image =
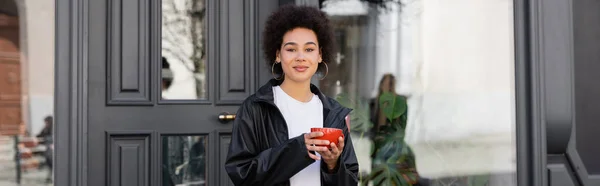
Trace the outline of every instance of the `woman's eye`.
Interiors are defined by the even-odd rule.
[[[313,49],[306,49],[307,52],[311,52],[315,50]]]
[[[285,51],[291,52],[295,52],[295,49],[288,49]]]

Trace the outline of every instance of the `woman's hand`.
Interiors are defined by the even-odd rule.
[[[319,153],[323,158],[324,161],[327,165],[329,171],[334,170],[336,166],[339,158],[343,151],[344,147],[344,140],[341,136],[340,138],[339,136],[337,146],[334,142],[329,145],[331,146],[331,150],[327,149],[324,151],[319,151]]]
[[[312,133],[308,133],[304,134],[304,139],[306,147],[307,148],[309,157],[315,160],[320,160],[320,158],[316,155],[310,152],[311,151],[315,151],[320,153],[325,151],[329,151],[328,147],[326,146],[316,146],[319,145],[330,145],[329,141],[325,140],[313,139],[317,137],[323,136],[323,132],[310,132]]]

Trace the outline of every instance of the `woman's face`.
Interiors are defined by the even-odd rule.
[[[392,87],[391,86],[391,77],[387,76],[384,76],[383,80],[380,85],[380,91],[383,92],[390,92]]]
[[[279,51],[278,50],[276,61],[281,63],[282,68],[285,75],[285,80],[299,82],[303,82],[310,81],[311,77],[316,73],[319,64],[322,60],[317,37],[314,31],[304,28],[296,28],[287,32],[283,37],[283,41]]]

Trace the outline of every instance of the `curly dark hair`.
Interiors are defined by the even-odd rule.
[[[323,62],[332,62],[334,58],[335,42],[334,33],[327,14],[315,7],[292,5],[285,5],[282,6],[268,17],[263,33],[263,49],[267,64],[270,69],[275,62],[277,52],[281,47],[284,34],[296,28],[304,28],[309,29],[315,32],[321,52]],[[276,75],[281,76],[283,72],[280,65],[275,65],[274,72]],[[325,73],[325,63],[319,63],[317,73]]]

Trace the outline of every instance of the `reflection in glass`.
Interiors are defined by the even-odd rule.
[[[204,186],[206,177],[206,138],[203,136],[162,136],[162,186]]]
[[[360,166],[360,182],[376,185],[405,185],[409,184],[443,186],[515,186],[516,148],[514,142],[514,90],[512,16],[512,0],[502,0],[493,2],[473,0],[438,1],[406,0],[374,1],[366,0],[324,0],[320,6],[329,16],[334,26],[338,49],[336,60],[328,63],[331,71],[327,77],[318,84],[325,94],[336,98],[342,104],[354,109],[349,118],[355,148]]]
[[[162,99],[205,99],[207,90],[206,77],[206,31],[205,27],[206,23],[206,13],[205,0],[162,0],[162,48],[161,95]]]

